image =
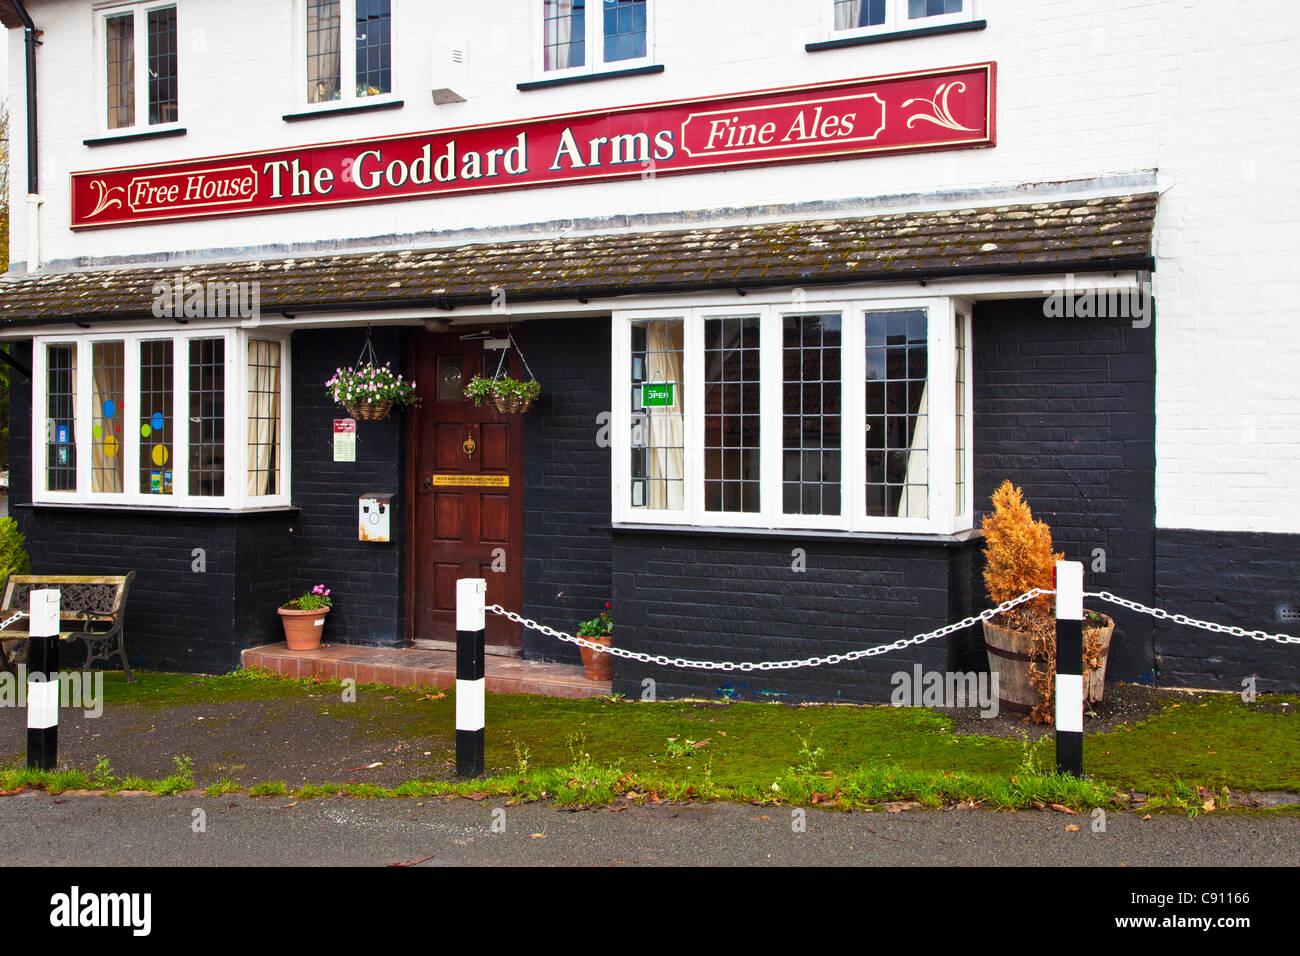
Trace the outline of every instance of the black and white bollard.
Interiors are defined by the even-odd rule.
[[[485,607],[486,579],[458,579],[456,595],[457,659],[456,702],[456,775],[460,777],[477,777],[484,771],[485,687]]]
[[[1082,630],[1083,618],[1083,564],[1078,562],[1061,561],[1055,564],[1056,631],[1056,677],[1055,698],[1056,766],[1058,773],[1082,776],[1083,740],[1083,683],[1082,668],[1083,646]]]
[[[57,733],[59,702],[58,651],[60,616],[60,591],[52,588],[30,591],[28,674],[26,691],[27,711],[27,767],[41,770],[54,770],[57,760]]]

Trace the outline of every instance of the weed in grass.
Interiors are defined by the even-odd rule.
[[[285,781],[281,780],[261,783],[250,788],[248,792],[250,797],[285,796],[289,795],[289,789]]]
[[[175,769],[172,774],[153,784],[153,791],[161,795],[170,795],[193,789],[195,785],[193,777],[193,759],[186,755],[174,758]]]
[[[101,755],[97,755],[96,765],[91,775],[91,782],[96,789],[113,790],[117,788],[117,781],[112,775],[111,765],[108,757]]]
[[[81,790],[90,789],[91,783],[89,775],[78,769],[69,768],[50,772],[45,775],[43,781],[45,789],[53,795],[68,790]]]
[[[307,784],[294,791],[293,796],[298,799],[312,799],[337,795],[345,789],[345,785],[339,784],[312,785]]]
[[[220,796],[229,793],[238,792],[243,788],[235,781],[229,778],[224,778],[220,781],[209,785],[204,789],[205,796],[212,797]]]

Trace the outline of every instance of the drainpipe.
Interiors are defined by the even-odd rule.
[[[27,268],[30,273],[40,267],[40,208],[38,157],[36,65],[36,50],[39,33],[22,0],[10,0],[24,27],[25,36],[26,133],[27,149],[28,208],[27,213]]]

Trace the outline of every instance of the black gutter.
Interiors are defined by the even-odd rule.
[[[21,0],[11,0],[13,7],[23,23],[25,31],[26,104],[27,138],[28,194],[39,194],[37,119],[36,64],[35,56],[39,32]]]
[[[735,280],[631,285],[616,287],[575,287],[511,293],[511,301],[544,302],[616,298],[634,295],[665,295],[704,292],[730,292],[738,294],[766,288],[853,285],[869,282],[913,282],[922,284],[955,278],[1024,276],[1071,273],[1083,274],[1156,271],[1156,259],[1151,256],[1047,263],[1019,263],[1000,267],[978,266],[900,272],[826,276],[787,276],[739,282]],[[268,303],[264,311],[278,313],[288,310],[297,316],[303,313],[340,311],[344,312],[407,309],[434,309],[447,312],[461,306],[491,306],[496,296],[490,292],[447,296],[326,303]],[[61,324],[87,318],[102,321],[155,319],[151,311],[36,317],[28,321],[0,318],[0,329]]]

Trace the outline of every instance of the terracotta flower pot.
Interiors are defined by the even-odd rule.
[[[612,655],[579,645],[587,679],[597,681],[610,681],[612,677]],[[583,638],[608,647],[612,646],[612,636],[592,636]]]
[[[330,609],[327,607],[314,610],[304,610],[281,607],[277,610],[281,618],[287,646],[292,650],[307,650],[319,648],[325,619]]]
[[[998,673],[999,704],[1001,708],[1021,713],[1029,713],[1040,702],[1029,680],[1029,667],[1030,635],[1026,632],[1003,628],[985,621],[983,625],[990,671]],[[1103,697],[1106,666],[1110,642],[1114,629],[1114,620],[1106,615],[1100,615],[1107,623],[1101,627],[1084,627],[1085,647],[1093,636],[1100,641],[1100,667],[1086,667],[1083,680],[1085,702],[1098,703]]]

